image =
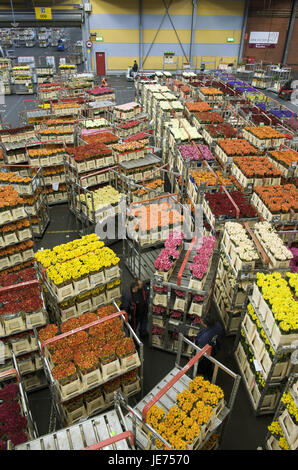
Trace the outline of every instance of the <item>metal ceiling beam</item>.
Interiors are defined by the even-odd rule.
[[[241,38],[240,43],[238,54],[238,62],[240,62],[242,57],[244,41],[244,39],[246,32],[247,21],[249,9],[249,0],[246,0],[242,26]]]
[[[153,40],[150,46],[145,58],[143,62],[143,67],[149,55],[154,44],[158,34],[167,15],[167,13],[165,13],[157,30]],[[170,2],[168,7],[169,9],[171,5],[173,1],[173,0],[170,0]]]
[[[292,0],[292,7],[290,19],[288,28],[286,41],[283,55],[282,64],[285,65],[287,61],[289,48],[291,43],[292,35],[294,27],[294,23],[295,23],[298,0]]]
[[[143,0],[139,0],[139,69],[142,70],[143,68]]]
[[[165,0],[163,0],[163,3],[165,7],[167,16],[168,16],[172,26],[174,30],[179,43],[182,50],[184,56],[186,60],[190,60],[189,59],[186,54],[183,47],[178,34],[176,30],[170,15],[168,9],[169,11],[170,5],[168,6],[166,5]]]
[[[195,40],[195,30],[196,26],[197,12],[198,0],[192,0],[193,6],[192,13],[191,32],[191,36],[189,54],[189,61],[192,68],[193,66],[193,55],[192,57],[193,52],[193,48]]]
[[[83,16],[81,11],[68,10],[52,11],[52,23],[60,22],[65,24],[66,22],[77,23],[81,24],[83,20]],[[14,20],[19,23],[30,23],[36,25],[40,24],[40,20],[36,20],[35,13],[26,11],[14,11]],[[12,21],[12,13],[9,11],[0,11],[0,27],[3,23],[7,27]],[[51,25],[51,21],[47,21],[47,25]]]

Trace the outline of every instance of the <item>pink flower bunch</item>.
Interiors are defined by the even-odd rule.
[[[162,314],[166,312],[166,308],[161,306],[153,305],[153,310],[154,314],[162,315]]]
[[[179,258],[180,252],[176,249],[182,244],[183,236],[182,232],[174,231],[169,234],[169,236],[165,242],[165,247],[160,253],[156,259],[154,263],[155,268],[159,271],[169,271],[173,265],[173,261]]]
[[[199,144],[198,143],[198,148],[201,153],[201,158],[204,160],[211,161],[209,160],[214,160],[214,158],[208,146],[207,145]]]
[[[152,334],[155,334],[160,335],[164,334],[164,330],[163,328],[155,327],[156,326],[152,327]]]
[[[173,310],[170,310],[170,317],[173,318],[177,319],[181,318],[182,314],[183,316],[182,312]]]
[[[166,293],[168,292],[168,288],[165,286],[163,287],[153,286],[153,290],[159,293]]]
[[[188,144],[190,145],[181,145],[178,147],[183,159],[186,161],[187,160],[194,161],[198,161],[202,159],[202,155],[201,154],[198,150],[196,146],[194,145]]]
[[[193,300],[193,301],[197,303],[205,301],[204,300],[204,296],[196,295],[194,295]]]
[[[196,278],[201,280],[207,272],[210,258],[212,255],[214,248],[216,244],[216,239],[212,236],[202,237],[202,241],[201,248],[197,249],[196,254],[193,259],[193,263],[189,266],[193,276]]]
[[[183,233],[181,231],[177,231],[173,230],[169,235],[166,241],[165,242],[165,248],[176,248],[180,246],[182,244],[184,237]]]
[[[185,298],[186,294],[186,292],[184,291],[179,290],[175,290],[175,294],[179,297],[181,298]]]

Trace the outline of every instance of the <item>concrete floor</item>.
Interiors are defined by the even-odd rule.
[[[239,391],[236,399],[234,408],[226,428],[221,448],[223,450],[254,450],[263,443],[268,425],[272,420],[272,416],[255,417],[250,405],[244,385],[240,383]],[[36,250],[42,247],[47,248],[78,238],[78,228],[75,219],[69,211],[67,205],[58,205],[50,208],[50,214],[51,222],[42,240],[36,242]],[[144,394],[148,393],[172,368],[175,362],[175,355],[150,348],[145,340],[144,353],[145,357],[144,368]],[[51,403],[50,390],[46,389],[41,391],[30,393],[29,398],[33,416],[37,424],[40,435],[46,434],[49,429]],[[108,77],[111,85],[116,88],[116,99],[119,104],[135,100],[133,84],[118,76]],[[22,108],[22,102],[25,97],[19,96],[7,96],[6,101],[6,108],[2,108],[5,116],[4,120],[12,122],[16,126],[18,113]],[[223,346],[218,357],[219,361],[236,373],[237,367],[231,351],[233,346],[233,337],[226,337],[223,342]],[[122,260],[121,267],[123,271],[122,279],[123,287],[128,287],[131,277]],[[228,393],[230,386],[226,376],[219,376],[219,382]],[[111,247],[121,256],[122,243],[118,242]]]

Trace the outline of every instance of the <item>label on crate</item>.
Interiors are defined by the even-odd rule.
[[[59,187],[59,182],[54,182],[56,183],[52,183],[52,188],[54,191],[58,191]]]
[[[262,371],[262,369],[257,360],[253,359],[255,360],[253,360],[255,369],[258,373],[258,371]]]

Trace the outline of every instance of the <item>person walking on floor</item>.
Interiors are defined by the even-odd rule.
[[[136,73],[138,72],[138,65],[135,59],[134,62],[132,69],[133,72]]]
[[[221,348],[223,333],[223,328],[220,322],[216,319],[215,315],[211,312],[210,312],[204,316],[202,316],[201,321],[202,330],[199,331],[195,340],[195,345],[201,348],[208,344],[212,347],[211,356],[215,358]],[[203,357],[198,364],[198,373],[202,374],[206,379],[211,380],[213,371],[213,365],[211,361]]]
[[[128,314],[130,324],[136,333],[139,328],[139,332],[141,339],[143,339],[148,336],[147,329],[148,304],[149,296],[148,288],[144,284],[142,280],[138,279],[133,279],[129,289],[125,291],[122,297],[122,302],[120,308],[121,310],[125,310]]]
[[[107,83],[105,77],[103,77],[101,81],[101,87],[103,88],[107,87]]]

